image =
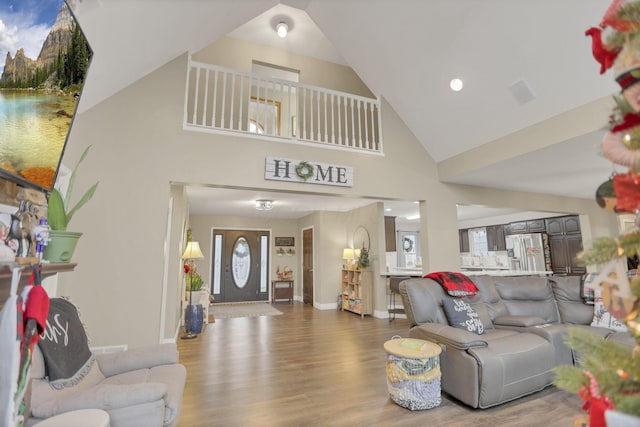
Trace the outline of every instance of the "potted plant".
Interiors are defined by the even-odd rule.
[[[186,290],[189,292],[200,292],[202,288],[203,284],[203,280],[200,274],[196,272],[189,272],[189,266],[185,264]],[[198,299],[199,301],[199,294]]]
[[[363,246],[361,250],[360,249],[360,254],[358,260],[358,267],[361,268],[366,268],[368,267],[370,263],[368,249]]]
[[[48,205],[47,210],[47,214],[48,224],[50,228],[50,240],[45,247],[44,254],[44,259],[53,262],[70,262],[78,240],[83,233],[66,231],[69,222],[76,212],[92,198],[97,188],[98,182],[88,189],[77,203],[73,207],[69,208],[72,191],[77,170],[79,166],[86,156],[91,146],[87,146],[71,173],[67,190],[64,200],[58,189],[54,188],[49,194],[47,198]]]

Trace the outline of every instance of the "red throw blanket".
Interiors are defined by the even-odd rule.
[[[467,296],[472,297],[476,295],[479,290],[470,278],[461,273],[453,272],[433,272],[424,276],[424,278],[432,279],[440,284],[450,296],[457,297],[463,297]]]

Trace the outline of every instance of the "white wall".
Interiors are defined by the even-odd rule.
[[[603,235],[610,231],[612,220],[592,201],[444,184],[437,182],[437,166],[383,98],[383,131],[385,156],[375,156],[224,135],[190,132],[181,129],[187,61],[186,53],[172,61],[103,102],[76,117],[64,158],[65,164],[74,164],[87,144],[94,144],[77,178],[75,193],[80,194],[95,180],[101,181],[96,196],[73,219],[69,230],[84,232],[73,260],[78,263],[75,273],[60,276],[59,294],[70,296],[81,308],[93,346],[127,344],[132,347],[173,338],[179,321],[180,257],[184,242],[182,235],[188,216],[182,195],[171,184],[201,183],[215,185],[297,191],[301,190],[361,197],[421,200],[421,234],[424,266],[428,270],[454,269],[458,262],[456,203],[495,205],[533,210],[588,214],[594,235]],[[227,49],[216,44],[207,58],[219,64],[237,62],[242,71],[255,59],[301,70],[301,81],[317,83],[329,88],[346,89],[352,86],[363,92],[361,83],[348,68],[256,47]],[[350,227],[364,219],[329,213],[317,213],[299,222],[298,229],[312,223],[319,241],[316,247],[316,295],[320,302],[335,301],[339,284],[340,254]],[[349,165],[354,168],[355,182],[353,188],[320,187],[311,189],[304,184],[264,180],[264,165],[267,155]],[[171,196],[174,201],[171,240],[168,244],[169,266],[165,266],[165,239],[167,228],[167,212]],[[376,308],[384,307],[383,289],[376,283]],[[177,301],[163,301],[163,292],[170,288]],[[362,215],[373,228],[373,217],[367,212]],[[203,226],[193,223],[199,237]],[[383,237],[378,237],[377,245],[383,249]],[[385,253],[375,248],[377,258]],[[164,324],[160,317],[164,311],[166,315]],[[381,211],[379,228],[383,229]]]

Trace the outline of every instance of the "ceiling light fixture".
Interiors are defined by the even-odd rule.
[[[289,27],[285,22],[281,21],[276,26],[276,31],[278,36],[282,38],[286,37],[288,33]]]
[[[450,81],[450,87],[453,91],[457,92],[462,90],[463,88],[463,82],[462,80],[458,78],[455,78]]]
[[[412,215],[406,216],[407,221],[408,220],[415,220],[420,218],[420,215],[418,214],[414,214],[416,215]]]
[[[274,206],[274,201],[272,200],[256,200],[255,203],[255,209],[260,210],[272,210]]]

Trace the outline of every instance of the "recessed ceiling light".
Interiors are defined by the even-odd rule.
[[[450,87],[453,91],[457,92],[462,90],[463,88],[463,82],[462,80],[458,78],[455,78],[450,81]]]
[[[419,214],[415,214],[415,215],[406,216],[406,219],[409,220],[415,220],[420,218],[420,215]]]
[[[390,208],[385,208],[385,211],[388,212],[389,212],[393,210]]]

